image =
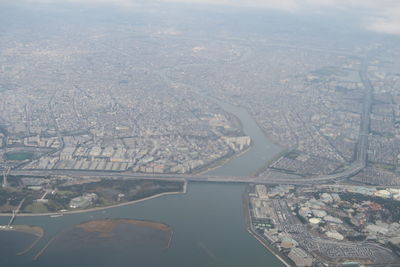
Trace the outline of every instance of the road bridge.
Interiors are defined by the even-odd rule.
[[[12,210],[12,217],[11,217],[9,222],[7,226],[9,228],[13,223],[15,219],[23,204],[25,200],[25,198],[23,198],[20,202],[18,206],[15,210]]]
[[[206,175],[184,174],[148,174],[128,172],[115,172],[93,171],[71,170],[13,170],[10,174],[21,176],[29,176],[52,177],[56,178],[67,177],[92,178],[98,178],[111,179],[115,178],[136,179],[152,179],[174,181],[183,181],[181,180],[200,182],[217,182],[221,183],[225,182],[244,183],[254,183],[277,184],[318,184],[345,179],[355,174],[362,169],[360,164],[360,166],[356,168],[351,168],[345,171],[335,174],[323,176],[309,177],[292,179],[275,177],[273,178],[270,177],[254,176],[245,177],[241,176],[214,176]]]
[[[364,95],[363,108],[361,116],[358,144],[356,150],[356,156],[354,161],[340,172],[332,174],[309,177],[295,178],[265,177],[259,176],[255,177],[215,176],[188,174],[154,174],[134,173],[129,171],[121,172],[104,171],[82,170],[12,170],[9,174],[14,175],[52,177],[63,177],[67,176],[71,177],[92,178],[118,178],[141,179],[155,179],[162,180],[179,181],[216,182],[262,183],[269,184],[297,184],[301,185],[314,184],[319,184],[337,181],[347,179],[355,175],[365,168],[367,161],[368,140],[370,128],[370,115],[373,96],[373,87],[367,75],[367,60],[364,60],[359,71],[360,78],[364,86]]]

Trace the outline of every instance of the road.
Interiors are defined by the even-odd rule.
[[[362,82],[364,86],[365,93],[364,98],[363,111],[361,119],[360,128],[357,156],[356,157],[356,161],[360,162],[365,168],[367,161],[368,137],[370,130],[370,113],[372,109],[372,105],[373,93],[374,89],[367,75],[367,69],[368,65],[365,59],[359,74]]]
[[[64,177],[97,178],[115,178],[138,179],[153,179],[175,181],[180,181],[184,180],[188,181],[207,182],[227,182],[250,183],[281,184],[319,184],[342,179],[353,175],[363,168],[357,167],[334,175],[315,177],[296,179],[271,178],[261,177],[221,176],[198,175],[192,174],[147,174],[128,172],[115,172],[93,171],[71,170],[14,170],[10,173],[13,175],[32,176],[39,176]]]
[[[11,226],[13,223],[23,204],[25,200],[25,198],[23,198],[20,202],[18,206],[15,210],[12,211],[12,217],[11,217],[9,222],[7,226],[8,228],[11,227]]]
[[[251,183],[280,184],[318,184],[332,182],[346,179],[355,175],[361,171],[366,166],[367,162],[368,139],[370,128],[370,116],[373,93],[373,87],[367,75],[367,60],[364,60],[359,72],[360,78],[364,86],[365,91],[364,95],[363,108],[361,116],[359,136],[355,160],[341,172],[334,174],[292,179],[288,178],[270,177],[257,177],[213,176],[189,174],[151,174],[133,173],[129,171],[123,172],[112,172],[85,170],[12,170],[10,175],[39,176],[66,177],[64,176],[87,178],[118,178],[141,179],[156,179],[163,180],[180,181],[184,180],[188,181],[207,182],[228,182]]]

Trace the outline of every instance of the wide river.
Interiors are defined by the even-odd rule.
[[[161,255],[157,254],[159,267],[229,267],[258,266],[279,267],[284,266],[277,259],[246,231],[242,200],[245,184],[189,183],[187,194],[170,195],[123,207],[112,208],[102,211],[66,215],[56,218],[51,218],[47,216],[37,217],[17,217],[15,224],[25,224],[42,226],[45,230],[45,236],[29,253],[23,256],[15,256],[15,242],[10,242],[10,233],[0,232],[0,266],[12,267],[17,266],[42,267],[65,266],[84,267],[88,266],[105,267],[135,266],[148,267],[137,263],[129,252],[129,242],[125,241],[115,245],[124,246],[120,252],[106,253],[99,253],[96,249],[98,244],[93,244],[83,251],[74,250],[66,244],[62,251],[54,251],[50,249],[48,253],[44,253],[35,262],[31,258],[53,237],[60,232],[82,222],[94,219],[107,218],[127,218],[157,221],[170,225],[174,230],[173,240],[170,248],[164,251]],[[279,153],[282,149],[268,141],[258,126],[245,109],[224,103],[217,102],[222,108],[238,117],[246,134],[252,137],[253,145],[249,151],[230,161],[220,168],[210,171],[210,174],[244,176],[253,174]],[[0,216],[0,224],[6,224],[9,218]],[[15,234],[15,239],[23,240],[22,234]],[[150,250],[146,256],[155,257]]]

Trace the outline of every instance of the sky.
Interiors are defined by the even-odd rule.
[[[277,10],[285,12],[307,15],[310,14],[320,14],[318,15],[331,14],[334,10],[338,15],[342,12],[348,14],[353,14],[363,28],[370,31],[394,35],[400,35],[400,0],[146,0],[148,1],[140,0],[15,0],[12,2],[44,3],[51,4],[66,2],[80,4],[109,4],[126,8],[134,6],[140,2],[182,3],[189,4],[231,6],[237,7],[256,8],[260,8],[270,10]]]

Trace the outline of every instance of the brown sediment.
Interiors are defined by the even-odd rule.
[[[107,219],[103,220],[98,220],[86,222],[78,225],[76,227],[80,228],[88,232],[95,232],[100,233],[102,237],[106,237],[110,236],[117,226],[124,224],[129,224],[141,226],[150,228],[163,231],[172,231],[171,227],[161,223],[149,221],[145,221],[128,219]]]
[[[79,228],[89,233],[97,233],[99,237],[104,238],[108,238],[113,237],[115,229],[120,225],[133,225],[151,228],[152,229],[165,232],[170,232],[170,237],[168,242],[165,248],[168,249],[172,240],[173,231],[171,227],[167,225],[158,222],[137,220],[131,219],[103,219],[101,220],[95,220],[82,223],[78,225],[75,225],[72,229]],[[49,242],[35,255],[34,260],[37,260],[48,248],[59,236],[61,236],[71,230],[71,229],[66,229],[49,240]]]
[[[2,230],[13,231],[23,232],[27,233],[32,234],[40,238],[44,235],[44,231],[41,227],[37,226],[23,225],[14,225],[9,228],[2,229]]]

